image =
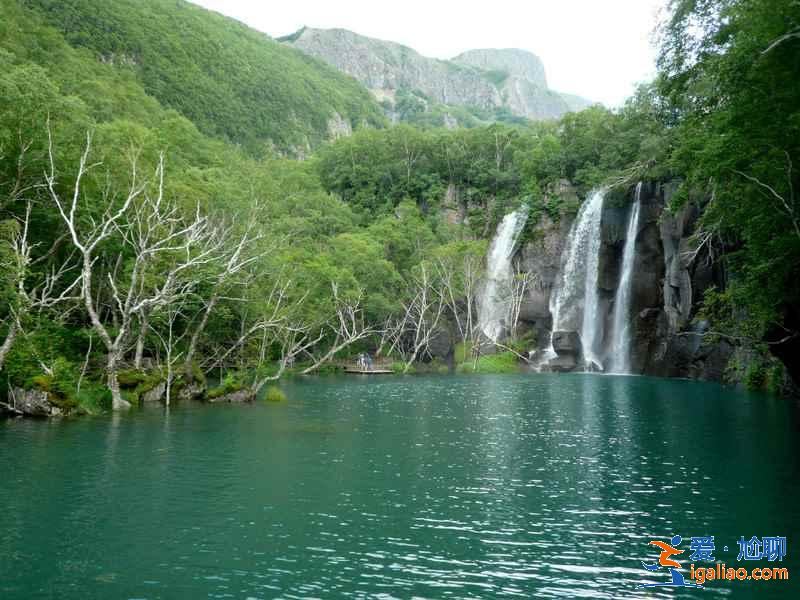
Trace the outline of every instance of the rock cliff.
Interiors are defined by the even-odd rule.
[[[708,337],[708,323],[697,317],[704,291],[713,286],[724,287],[725,274],[719,262],[712,260],[705,247],[698,249],[693,236],[701,210],[697,202],[689,202],[675,214],[666,210],[675,185],[651,182],[642,185],[630,298],[631,373],[721,381],[730,375],[725,371],[737,350],[728,340]],[[584,370],[579,330],[559,331],[552,337],[551,296],[559,276],[568,238],[575,216],[569,211],[554,219],[544,210],[527,233],[514,258],[517,268],[532,275],[520,311],[521,329],[535,332],[536,347],[530,349],[533,360],[545,356],[551,341],[558,356],[549,363],[550,371]],[[599,318],[603,319],[602,337],[599,341],[601,363],[610,365],[614,309],[628,227],[628,217],[634,194],[633,188],[626,192],[608,193],[601,214],[598,272]],[[451,186],[447,195],[448,204],[443,216],[452,222],[463,222],[470,207],[460,206],[458,190]],[[563,204],[574,206],[578,203],[575,189],[565,180],[549,193]]]
[[[709,259],[704,249],[697,251],[692,236],[699,212],[698,206],[691,202],[675,215],[665,211],[673,186],[650,183],[643,186],[639,223],[636,233],[636,250],[631,295],[632,369],[634,373],[721,381],[734,348],[724,340],[710,343],[704,335],[708,327],[705,322],[695,319],[704,291],[712,285],[722,285],[724,275],[719,266]],[[536,330],[541,350],[549,343],[551,320],[549,303],[565,241],[572,219],[568,214],[556,221],[544,216],[535,227],[535,236],[520,249],[517,259],[522,270],[532,273],[536,284],[529,289],[520,316],[529,327]],[[607,198],[602,214],[598,280],[601,318],[605,319],[605,336],[601,343],[604,359],[609,357],[615,294],[620,275],[621,258],[627,232],[627,216],[633,193]]]
[[[344,29],[320,29],[304,28],[280,40],[306,53],[321,59],[355,78],[371,91],[376,98],[394,108],[397,92],[413,92],[422,95],[435,104],[488,111],[491,119],[491,112],[502,108],[517,116],[536,120],[556,118],[568,112],[585,108],[590,102],[576,96],[560,94],[548,88],[544,66],[535,54],[517,49],[492,49],[470,50],[449,61],[428,58],[403,45],[362,36]]]

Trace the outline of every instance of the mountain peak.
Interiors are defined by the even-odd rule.
[[[525,50],[514,48],[490,49],[475,49],[466,51],[451,60],[456,63],[470,66],[489,71],[502,71],[512,76],[527,80],[543,88],[548,88],[544,65],[539,57],[533,53]]]
[[[449,61],[426,57],[406,46],[361,35],[345,29],[317,29],[305,27],[279,40],[326,62],[358,80],[380,100],[395,105],[398,93],[414,93],[429,107],[435,105],[458,106],[494,114],[498,111],[535,120],[556,118],[580,106],[580,99],[564,97],[548,88],[544,65],[536,55],[528,51],[514,48],[469,50]]]

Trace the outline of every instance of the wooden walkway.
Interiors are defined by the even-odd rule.
[[[395,372],[390,369],[382,369],[376,368],[370,369],[366,369],[355,367],[345,367],[345,373],[354,374],[371,375],[392,374]]]
[[[372,363],[368,366],[357,361],[340,363],[340,367],[343,368],[344,372],[349,374],[372,375],[384,375],[395,373],[391,366],[391,360],[384,357],[373,359]]]

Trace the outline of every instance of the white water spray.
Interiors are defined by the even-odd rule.
[[[634,203],[631,208],[629,217],[620,278],[615,297],[613,320],[613,338],[611,346],[611,372],[616,373],[630,373],[631,337],[630,333],[631,320],[630,316],[636,239],[638,231],[642,183],[638,182],[636,189]]]
[[[543,359],[548,360],[556,357],[552,342],[552,331],[579,331],[587,365],[595,364],[598,368],[602,368],[596,349],[598,341],[602,339],[603,321],[599,316],[599,299],[597,286],[599,265],[600,235],[600,227],[605,190],[599,190],[592,193],[582,205],[567,238],[559,276],[550,297],[550,310],[552,317],[551,345]]]
[[[487,258],[487,279],[479,305],[479,321],[481,329],[487,337],[493,341],[497,341],[502,336],[511,306],[511,298],[510,289],[513,277],[512,258],[518,238],[527,220],[528,214],[528,206],[522,206],[517,210],[506,215],[499,225],[495,236],[491,244]]]

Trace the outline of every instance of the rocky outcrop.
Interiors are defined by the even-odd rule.
[[[496,71],[520,79],[526,80],[542,88],[547,88],[547,83],[544,65],[538,56],[530,52],[518,49],[476,49],[467,51],[453,58],[453,62],[477,68],[486,71]]]
[[[142,403],[149,403],[158,402],[164,399],[166,390],[166,382],[162,381],[155,386],[151,389],[143,393],[140,398]]]
[[[521,244],[517,257],[517,263],[520,270],[532,274],[531,281],[520,309],[520,318],[523,324],[534,330],[540,347],[545,347],[549,342],[552,319],[550,311],[550,299],[552,291],[558,277],[566,240],[575,215],[569,213],[563,214],[557,219],[552,218],[546,211],[534,223],[525,243]],[[555,188],[550,190],[548,196],[545,200],[546,205],[557,198],[562,202],[575,203],[578,199],[575,190],[566,180],[561,180]]]
[[[344,29],[322,29],[305,28],[280,40],[310,55],[321,59],[356,79],[372,92],[376,99],[386,105],[390,118],[396,120],[398,116],[394,109],[397,91],[403,90],[420,93],[429,101],[437,104],[472,107],[489,111],[505,107],[515,115],[535,119],[556,118],[570,111],[585,108],[590,103],[576,96],[563,95],[548,89],[544,66],[538,57],[529,52],[517,49],[488,49],[467,51],[450,61],[428,58],[403,45],[362,36]],[[452,125],[453,117],[446,115],[445,125]]]
[[[536,120],[552,118],[570,111],[577,111],[588,107],[591,103],[577,96],[558,93],[548,88],[544,65],[540,59],[532,53],[518,49],[481,49],[468,51],[454,58],[453,62],[478,69],[486,73],[495,83],[499,90],[503,105],[511,110],[514,114]]]
[[[666,210],[675,185],[650,183],[643,185],[638,227],[636,231],[634,274],[631,291],[631,366],[634,373],[721,381],[734,348],[728,341],[708,339],[708,323],[696,320],[696,314],[705,290],[714,285],[722,286],[724,273],[703,248],[697,249],[693,236],[700,211],[698,203],[689,203],[674,214]],[[522,247],[518,256],[520,267],[534,275],[534,283],[527,292],[520,316],[526,325],[537,330],[538,353],[550,342],[550,295],[557,276],[571,222],[568,218],[557,223],[545,215],[534,228],[534,235]],[[614,306],[627,230],[628,215],[634,194],[632,188],[628,193],[607,195],[602,214],[598,280],[600,313],[604,321],[604,336],[600,343],[604,361],[609,358]],[[551,362],[551,370],[570,370],[582,367],[582,362],[573,359],[581,354],[575,351],[577,332],[555,332],[552,342],[558,358]],[[564,181],[561,191],[570,189]]]
[[[180,388],[178,395],[180,400],[198,400],[204,398],[207,391],[207,387],[204,381],[200,381],[195,379]]]
[[[249,388],[244,388],[244,389],[213,397],[208,397],[207,401],[211,403],[241,403],[252,402],[255,396]]]
[[[14,388],[10,391],[9,402],[6,409],[10,414],[15,415],[34,417],[50,417],[61,416],[65,413],[61,408],[52,402],[49,392],[38,390],[25,390],[21,388]]]
[[[328,131],[329,139],[335,140],[344,137],[349,137],[353,132],[352,127],[350,122],[342,117],[338,112],[334,112],[333,116],[328,120]]]
[[[418,90],[439,103],[459,105],[470,105],[485,108],[499,106],[501,102],[497,88],[477,70],[448,62],[425,57],[403,45],[362,36],[344,29],[321,29],[305,28],[292,37],[291,45],[304,52],[321,59],[358,80],[370,90],[382,90],[384,98],[389,98],[385,91],[403,89]]]

